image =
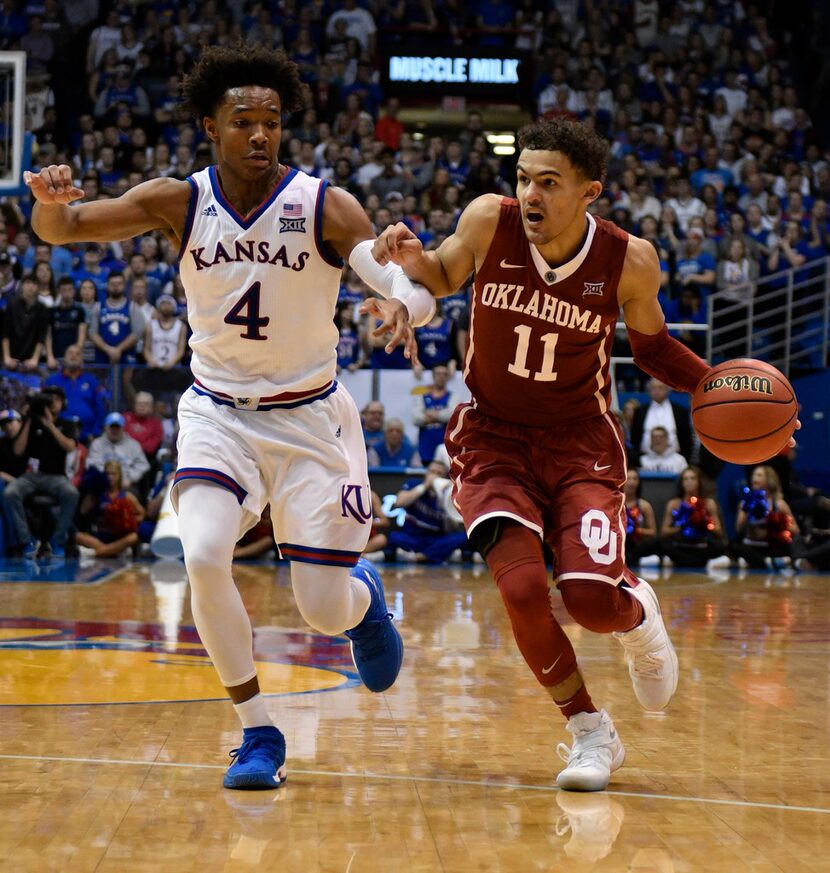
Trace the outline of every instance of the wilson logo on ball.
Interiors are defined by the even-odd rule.
[[[725,388],[735,392],[746,391],[769,395],[773,395],[771,380],[767,378],[758,376],[750,376],[743,374],[738,374],[712,379],[704,384],[703,389],[704,393]]]

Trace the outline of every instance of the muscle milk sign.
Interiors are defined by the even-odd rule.
[[[505,58],[418,56],[392,55],[389,59],[389,82],[477,85],[515,85],[519,83],[518,68],[521,60],[517,58]]]

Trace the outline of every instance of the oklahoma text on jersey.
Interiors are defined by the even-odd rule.
[[[525,426],[551,427],[604,415],[610,406],[609,360],[619,311],[617,291],[628,245],[628,234],[611,223],[587,214],[585,239],[580,249],[569,262],[552,268],[529,242],[523,228],[518,200],[504,197],[496,230],[485,259],[476,274],[471,313],[470,340],[465,366],[465,381],[471,392],[474,406],[490,417]]]

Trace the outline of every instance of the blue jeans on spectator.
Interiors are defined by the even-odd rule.
[[[448,559],[454,550],[464,548],[468,543],[466,533],[462,531],[435,534],[416,532],[405,527],[401,529],[393,529],[387,534],[388,548],[397,548],[423,554],[429,563],[440,563]]]
[[[18,543],[28,543],[32,538],[26,515],[24,504],[25,500],[38,493],[44,493],[58,500],[58,511],[55,530],[52,539],[61,546],[65,544],[70,527],[72,523],[79,495],[77,490],[64,475],[35,472],[28,472],[19,477],[7,487],[3,495],[10,511],[14,525]]]
[[[0,558],[4,555],[8,549],[18,545],[15,530],[14,521],[7,502],[3,493],[9,484],[4,480],[0,479]]]

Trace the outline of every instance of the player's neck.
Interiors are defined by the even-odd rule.
[[[559,267],[573,259],[581,249],[587,236],[589,227],[587,213],[583,213],[550,242],[536,248],[550,267]]]
[[[227,163],[221,162],[217,168],[223,193],[228,200],[241,215],[245,216],[258,207],[279,182],[287,169],[278,163],[267,175],[255,180],[246,180],[234,172]]]

